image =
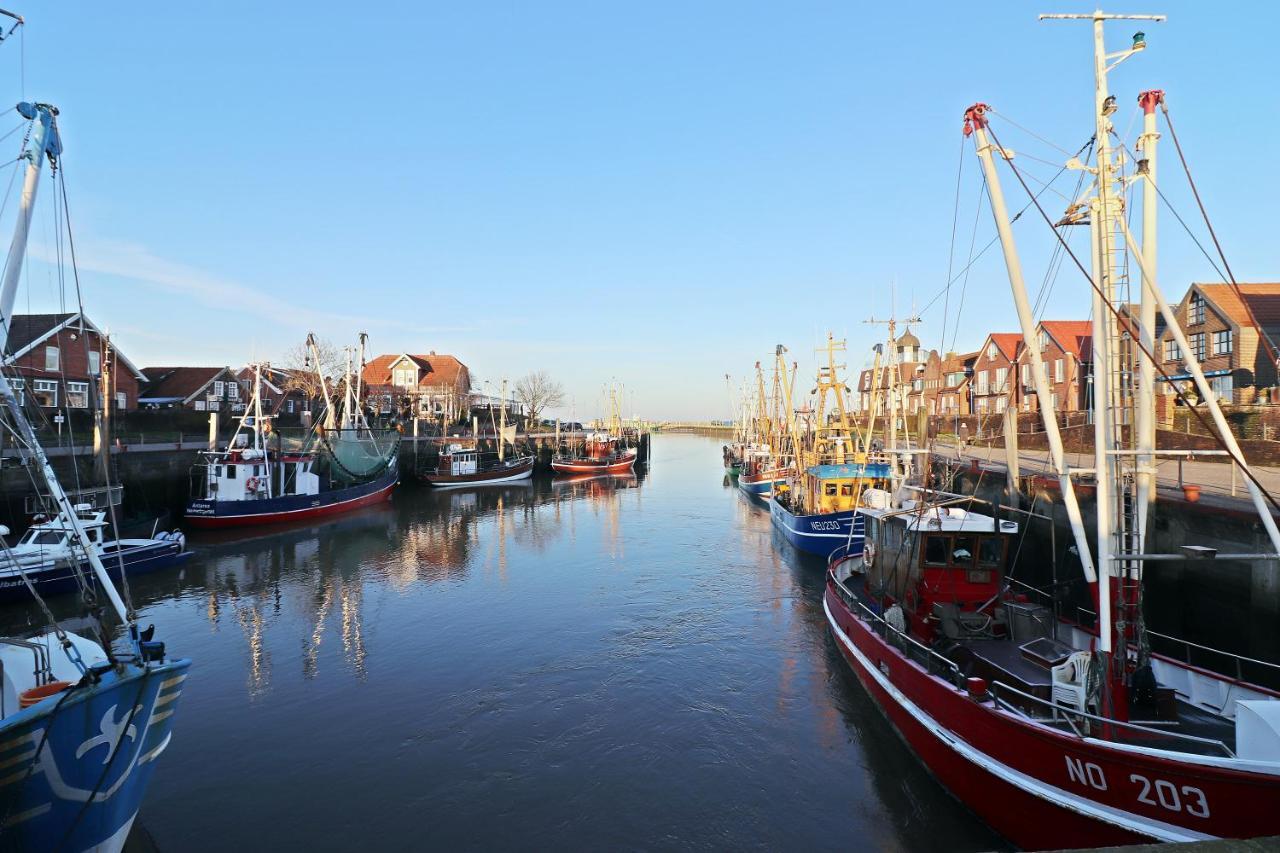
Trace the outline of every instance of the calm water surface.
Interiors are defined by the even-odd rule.
[[[655,441],[653,467],[646,476],[444,492],[403,488],[391,505],[327,525],[192,540],[199,553],[185,569],[135,582],[134,593],[172,652],[194,659],[172,745],[161,761],[139,821],[161,850],[604,848],[967,850],[1000,847],[1001,842],[937,786],[898,740],[839,656],[826,630],[821,604],[822,569],[774,539],[767,512],[724,482],[717,440],[665,435]]]

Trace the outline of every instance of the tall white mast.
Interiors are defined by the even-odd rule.
[[[1107,20],[1164,21],[1164,16],[1107,14],[1099,10],[1089,14],[1040,15],[1041,20],[1091,20],[1094,44],[1096,179],[1090,209],[1093,279],[1093,357],[1097,539],[1099,649],[1109,670],[1108,681],[1116,692],[1124,688],[1123,654],[1111,659],[1117,626],[1113,613],[1111,565],[1114,557],[1139,554],[1144,544],[1136,539],[1146,525],[1134,517],[1142,514],[1128,474],[1134,466],[1151,468],[1151,447],[1141,460],[1126,454],[1123,425],[1127,388],[1125,378],[1133,365],[1124,363],[1129,354],[1122,352],[1120,331],[1109,306],[1124,304],[1128,298],[1124,267],[1124,242],[1117,232],[1123,225],[1123,193],[1113,156],[1111,115],[1117,111],[1116,98],[1109,93],[1108,72],[1146,47],[1142,32],[1135,35],[1129,48],[1110,54],[1106,53],[1104,25]],[[1114,692],[1103,700],[1117,716],[1126,717],[1127,703]],[[1154,373],[1149,384],[1139,388],[1139,408],[1151,412]],[[1135,578],[1141,564],[1131,560],[1117,563],[1117,576]],[[1140,449],[1150,429],[1145,421],[1134,424],[1134,444]]]
[[[1074,541],[1087,583],[1094,583],[1097,578],[1080,508],[1066,462],[1059,426],[1051,406],[1046,405],[1052,399],[1043,360],[1035,339],[1035,326],[1004,197],[992,154],[993,147],[986,133],[986,104],[975,104],[965,113],[966,131],[975,135],[977,153],[982,166],[991,200],[991,207],[1001,244],[1024,343],[1030,356],[1032,377],[1040,404],[1039,409],[1050,448],[1051,459],[1057,474]],[[1011,157],[1012,153],[1001,151],[1001,157]]]
[[[1138,456],[1136,513],[1138,525],[1137,546],[1145,548],[1149,510],[1155,499],[1154,455],[1156,426],[1155,413],[1155,362],[1138,354],[1138,394],[1136,423]],[[1142,158],[1137,167],[1143,190],[1142,249],[1142,270],[1144,275],[1154,282],[1157,268],[1157,143],[1160,135],[1156,128],[1156,108],[1163,100],[1163,91],[1149,90],[1140,94],[1138,101],[1144,112],[1144,129],[1138,143]],[[1155,336],[1156,304],[1148,287],[1142,287],[1138,323],[1139,340],[1144,350],[1159,358]]]
[[[0,352],[5,349],[9,337],[13,306],[25,256],[31,218],[42,164],[45,157],[55,164],[62,151],[54,119],[58,110],[49,104],[32,104],[23,102],[16,109],[26,119],[33,121],[30,144],[21,155],[27,162],[17,221],[0,288]],[[0,371],[0,397],[8,409],[14,426],[32,454],[48,489],[62,516],[72,528],[75,540],[79,543],[101,587],[119,618],[132,629],[133,620],[96,551],[89,543],[89,538],[69,497],[61,486],[6,376]]]

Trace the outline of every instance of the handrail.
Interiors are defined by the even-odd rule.
[[[951,672],[955,679],[952,683],[959,689],[963,676],[958,666],[950,659],[938,653],[891,625],[881,616],[873,612],[863,603],[838,579],[832,577],[836,585],[847,605],[856,608],[862,612],[861,619],[868,620],[883,627],[887,632],[891,632],[904,642],[908,643],[924,654],[927,660],[935,661]]]
[[[1146,634],[1186,646],[1230,658],[1240,662],[1259,665],[1280,672],[1280,664],[1273,662],[1256,659],[1230,652],[1206,646],[1181,638],[1163,634],[1148,629]]]
[[[992,681],[989,686],[989,691],[995,701],[1003,707],[1009,704],[999,696],[998,692],[1009,691],[1024,699],[1049,709],[1054,715],[1061,714],[1072,715],[1097,722],[1103,725],[1129,730],[1164,739],[1178,739],[1194,742],[1221,749],[1226,757],[1235,758],[1235,753],[1221,740],[1148,727],[1133,723],[1119,721],[1053,703],[998,681]],[[1020,709],[1011,709],[1031,719],[1043,722],[1027,715]],[[1104,740],[1114,740],[1114,738],[1098,738]]]

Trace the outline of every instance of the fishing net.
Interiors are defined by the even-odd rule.
[[[401,435],[395,430],[375,431],[365,429],[336,429],[332,430],[318,430],[320,440],[328,451],[331,462],[340,471],[349,477],[360,480],[372,478],[383,472],[393,461],[400,442]]]

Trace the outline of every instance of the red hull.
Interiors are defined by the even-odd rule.
[[[1275,776],[1215,766],[1213,758],[1200,761],[1171,760],[1135,747],[1126,747],[1056,731],[984,701],[976,701],[944,679],[930,674],[874,632],[870,623],[854,615],[829,577],[823,605],[835,642],[862,684],[931,773],[985,822],[1019,846],[1035,850],[1103,846],[1151,841],[1274,835],[1280,831],[1280,781]]]
[[[554,472],[569,474],[614,474],[631,472],[636,458],[633,453],[630,457],[613,463],[595,462],[584,459],[566,462],[562,461],[552,460],[551,465]]]
[[[197,529],[222,529],[236,527],[255,526],[308,520],[343,513],[389,500],[395,485],[394,481],[381,490],[344,502],[339,502],[323,506],[290,511],[249,515],[223,516],[185,516],[184,524]]]

